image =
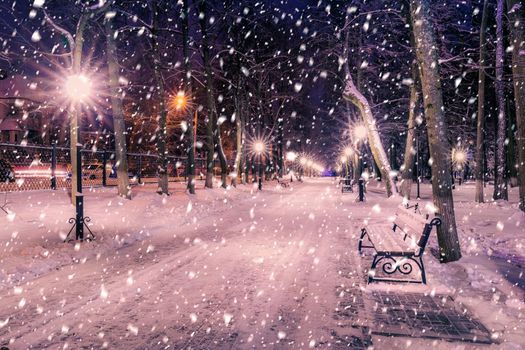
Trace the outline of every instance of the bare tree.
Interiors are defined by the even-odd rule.
[[[83,6],[81,14],[77,24],[74,37],[67,29],[56,24],[47,13],[44,13],[46,23],[65,37],[70,49],[68,56],[70,56],[72,74],[77,75],[82,74],[82,59],[85,39],[84,34],[89,21],[97,14],[106,10],[112,2],[101,2],[92,6]],[[69,111],[70,115],[70,155],[72,171],[71,192],[71,200],[74,205],[77,194],[77,145],[79,141],[79,127],[78,123],[80,116],[79,106],[73,104],[73,108]]]
[[[365,96],[358,90],[353,81],[348,64],[348,57],[349,23],[349,16],[347,16],[345,26],[346,30],[344,38],[345,42],[343,52],[344,53],[345,77],[346,82],[343,94],[344,99],[352,103],[358,108],[365,126],[367,127],[369,145],[375,160],[378,165],[381,176],[385,181],[386,190],[388,198],[398,191],[392,178],[390,165],[379,134],[374,116],[369,103]]]
[[[434,35],[433,26],[430,21],[430,9],[428,0],[410,0],[411,17],[416,49],[416,54],[419,68],[427,127],[428,139],[432,164],[432,188],[434,204],[437,210],[437,215],[442,219],[442,224],[438,229],[438,240],[440,248],[440,260],[445,263],[461,259],[461,254],[456,225],[452,189],[452,181],[450,172],[451,166],[449,157],[450,149],[447,139],[448,126],[445,118],[439,71],[438,48]]]
[[[503,22],[504,0],[497,0],[496,23],[496,75],[495,84],[498,113],[497,130],[497,136],[495,146],[495,166],[494,189],[493,199],[508,199],[507,182],[505,171],[505,155],[506,125],[506,117],[503,74],[504,66],[504,51]]]
[[[188,9],[189,5],[189,0],[183,0],[182,17],[182,32],[183,50],[184,72],[184,81],[185,85],[184,92],[188,99],[193,99],[192,92],[192,71],[190,57],[189,19],[189,13]],[[187,111],[187,152],[188,156],[187,161],[187,178],[188,176],[187,188],[190,194],[195,194],[195,138],[194,131],[198,125],[194,125],[194,120],[192,108],[188,108]],[[188,105],[193,106],[193,103]]]
[[[113,117],[115,141],[115,152],[117,172],[118,195],[131,200],[131,193],[128,176],[127,148],[126,141],[126,129],[122,105],[122,92],[119,83],[119,68],[117,60],[117,52],[115,40],[115,33],[112,22],[112,18],[108,17],[105,22],[107,50],[106,55],[107,56],[109,84],[111,91],[110,95]]]
[[[206,140],[207,154],[206,160],[207,166],[205,186],[208,188],[213,188],[214,155],[215,147],[214,148],[215,141],[214,132],[216,120],[216,109],[214,97],[212,69],[209,54],[209,42],[207,30],[207,10],[206,1],[200,0],[199,3],[199,21],[201,29],[202,42],[201,47],[202,56],[205,70],[206,86],[206,95],[207,107],[206,126],[207,136]]]
[[[507,5],[509,16],[509,21],[512,49],[512,71],[515,101],[517,129],[518,166],[519,200],[521,210],[525,212],[525,6],[521,0],[507,0]]]
[[[159,37],[159,22],[160,10],[158,0],[154,0],[152,3],[152,17],[153,19],[151,28],[152,42],[153,65],[155,80],[157,87],[156,91],[159,105],[158,116],[158,125],[156,138],[158,155],[158,186],[157,193],[162,194],[169,194],[168,187],[168,165],[166,141],[167,133],[167,128],[166,124],[167,116],[167,108],[165,98],[165,93],[164,82],[161,70],[161,61]]]
[[[478,96],[477,126],[476,141],[476,165],[475,169],[476,187],[475,201],[479,203],[484,202],[484,161],[485,157],[484,153],[485,133],[485,67],[486,63],[485,59],[486,55],[486,41],[485,37],[487,28],[489,0],[484,0],[482,19],[480,30],[479,51]]]
[[[418,78],[417,63],[414,62],[412,66],[412,82],[410,86],[409,116],[407,123],[407,132],[404,156],[404,162],[402,168],[402,180],[400,188],[400,194],[410,200],[411,192],[411,188],[413,180],[413,171],[415,156],[414,142],[416,135],[416,116],[419,111],[419,106],[420,96],[418,92]]]

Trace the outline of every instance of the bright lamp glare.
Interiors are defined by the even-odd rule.
[[[366,139],[367,137],[367,130],[366,126],[362,125],[358,125],[354,127],[354,129],[353,134],[356,140],[357,141],[361,141]]]
[[[185,108],[187,101],[185,94],[183,91],[179,91],[175,97],[174,100],[174,104],[176,109],[179,110]]]
[[[346,149],[345,147],[344,153],[346,157],[351,157],[353,155],[353,151],[352,148],[348,147]]]
[[[461,148],[456,148],[452,150],[452,161],[455,166],[459,169],[463,167],[467,162],[467,152],[465,149]]]
[[[294,162],[296,160],[297,156],[298,155],[294,152],[290,151],[291,152],[287,152],[286,157],[287,160],[291,162]]]
[[[254,143],[254,148],[255,152],[259,154],[265,151],[265,146],[263,142],[259,141]]]
[[[84,75],[72,75],[67,78],[65,85],[65,91],[71,100],[78,102],[84,101],[90,97],[91,93],[91,83],[88,77]]]

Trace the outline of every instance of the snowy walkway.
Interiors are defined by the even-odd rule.
[[[429,286],[366,286],[363,267],[369,266],[369,261],[361,259],[356,253],[357,233],[365,220],[386,221],[388,214],[398,204],[393,200],[385,200],[380,190],[369,187],[367,203],[355,203],[353,194],[342,195],[331,180],[321,178],[283,190],[267,183],[263,193],[252,192],[250,186],[228,191],[223,190],[201,191],[193,199],[182,192],[165,199],[141,189],[132,202],[118,200],[110,190],[104,189],[87,195],[87,214],[93,217],[97,241],[77,246],[60,243],[60,237],[68,228],[59,218],[72,212],[64,193],[51,198],[48,192],[17,194],[13,206],[16,216],[2,217],[0,275],[0,345],[9,345],[10,349],[37,348],[90,348],[131,349],[192,348],[196,349],[233,348],[357,348],[420,349],[424,348],[449,349],[518,349],[524,345],[523,294],[504,279],[489,278],[477,262],[492,263],[479,254],[466,255],[463,262],[441,266],[429,253],[425,257],[429,272]],[[413,330],[427,322],[442,322],[437,309],[446,310],[451,318],[463,312],[460,301],[469,307],[475,319],[464,317],[454,324],[465,323],[464,333],[478,335],[473,341],[502,341],[491,345],[436,340]],[[411,325],[403,321],[396,303],[436,316]],[[20,211],[32,204],[32,210]],[[469,330],[470,324],[480,328]],[[485,326],[491,333],[482,333]]]

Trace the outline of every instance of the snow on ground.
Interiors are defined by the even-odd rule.
[[[379,185],[370,183],[366,203],[356,203],[354,194],[342,195],[332,179],[311,179],[284,189],[274,183],[265,183],[262,193],[250,186],[224,189],[200,190],[194,197],[185,193],[182,184],[171,184],[172,195],[165,198],[154,193],[155,186],[136,187],[132,201],[116,198],[114,187],[85,190],[86,214],[92,218],[91,228],[97,237],[96,241],[79,244],[61,243],[70,226],[66,220],[74,215],[74,208],[69,204],[66,192],[45,191],[13,193],[8,196],[11,215],[0,215],[0,345],[7,345],[12,349],[39,348],[124,348],[128,349],[191,348],[334,348],[344,320],[335,317],[344,288],[353,287],[365,293],[388,289],[434,295],[447,294],[465,305],[491,331],[495,344],[485,345],[401,337],[371,336],[375,348],[404,349],[408,348],[465,349],[519,349],[525,347],[523,262],[524,258],[525,215],[517,209],[517,193],[512,189],[509,203],[474,204],[474,186],[466,183],[455,190],[456,210],[464,256],[460,262],[441,265],[427,250],[428,285],[367,285],[362,277],[369,261],[358,256],[356,249],[359,230],[366,221],[387,222],[400,200],[386,199]],[[422,204],[430,200],[430,186],[422,185]],[[358,282],[349,283],[348,275],[354,276]],[[430,246],[436,246],[434,234]],[[356,332],[350,326],[345,332]]]

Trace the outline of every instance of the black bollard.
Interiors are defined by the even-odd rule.
[[[106,187],[107,183],[107,175],[106,171],[107,165],[107,154],[105,150],[104,149],[102,156],[103,154],[102,161],[102,186],[105,187]]]
[[[359,202],[363,202],[364,200],[364,179],[360,178],[358,182],[359,196]]]
[[[56,145],[57,144],[53,143],[51,159],[51,188],[52,190],[56,190],[57,186],[56,177],[56,167],[57,163],[56,158]]]

